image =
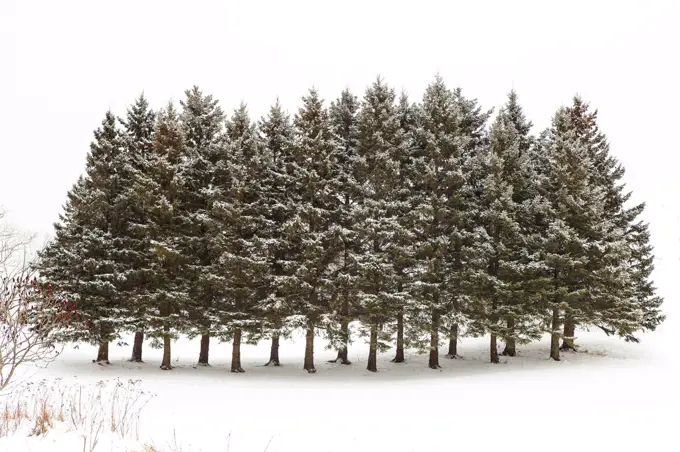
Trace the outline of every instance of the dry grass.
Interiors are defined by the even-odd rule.
[[[44,380],[38,383],[30,383],[0,400],[0,437],[16,434],[23,428],[31,425],[28,436],[40,436],[45,435],[58,424],[62,424],[70,431],[77,432],[83,439],[83,452],[94,452],[103,432],[107,429],[119,439],[139,439],[139,419],[142,410],[154,395],[141,390],[138,386],[139,381],[128,380],[127,384],[117,380],[111,386],[101,381],[93,386],[62,387],[57,380],[51,384]]]

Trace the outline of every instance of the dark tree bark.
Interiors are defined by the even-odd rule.
[[[438,351],[439,343],[439,313],[432,313],[432,325],[430,349],[429,360],[428,366],[432,369],[438,369],[442,367],[439,364],[439,355]]]
[[[163,353],[162,362],[160,368],[163,370],[172,370],[171,359],[171,338],[169,332],[169,326],[164,327],[163,346]]]
[[[203,334],[201,337],[200,352],[198,362],[197,364],[200,366],[209,366],[209,356],[210,334]]]
[[[304,357],[304,369],[309,373],[315,373],[316,371],[314,364],[314,338],[315,334],[314,330],[314,326],[311,320],[308,322],[306,336],[305,356]]]
[[[394,359],[392,359],[392,362],[397,363],[401,363],[405,362],[404,351],[404,318],[403,309],[400,309],[397,318],[397,343],[396,354]]]
[[[370,332],[369,353],[367,365],[367,370],[373,372],[377,372],[377,359],[378,337],[378,327],[376,323],[371,324]]]
[[[142,352],[144,337],[144,332],[136,332],[134,338],[133,349],[131,357],[129,361],[132,362],[143,363],[142,356]]]
[[[345,292],[343,301],[342,310],[341,333],[342,345],[338,351],[336,359],[328,361],[334,363],[340,361],[341,364],[350,365],[351,363],[348,358],[349,329],[349,309],[348,294]]]
[[[101,363],[110,364],[109,357],[109,342],[107,341],[100,341],[97,356],[96,363]]]
[[[449,341],[448,354],[445,356],[450,359],[456,359],[458,356],[457,352],[458,330],[458,324],[454,323],[451,327],[449,334]]]
[[[268,366],[271,364],[275,366],[280,366],[279,355],[280,334],[276,333],[272,335],[272,338],[269,361],[264,366]]]
[[[490,344],[490,362],[493,363],[499,363],[499,356],[497,346],[497,337],[496,333],[491,333]]]
[[[512,356],[512,357],[516,356],[516,342],[514,336],[514,328],[515,326],[514,319],[510,318],[507,318],[506,322],[508,330],[510,331],[511,337],[507,338],[504,349],[502,353],[503,356]]]
[[[557,308],[553,308],[552,322],[551,326],[552,328],[551,339],[551,343],[550,358],[556,361],[560,361],[559,338],[559,333],[558,333],[560,325],[559,312]]]
[[[231,371],[233,373],[241,373],[245,372],[241,365],[241,359],[240,350],[242,333],[242,329],[236,329],[233,334],[232,356]]]
[[[564,326],[562,344],[560,348],[561,350],[565,350],[578,351],[574,341],[575,331],[575,325],[573,320],[570,316],[566,316]]]

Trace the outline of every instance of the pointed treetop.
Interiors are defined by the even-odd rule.
[[[188,146],[194,148],[200,148],[214,144],[219,137],[220,132],[224,118],[224,114],[216,99],[211,95],[204,95],[196,85],[190,90],[185,91],[186,99],[179,102],[183,108],[182,119],[185,130],[185,134]]]

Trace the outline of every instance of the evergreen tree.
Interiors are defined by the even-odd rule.
[[[144,226],[146,222],[146,214],[136,200],[138,194],[131,190],[125,192],[122,200],[128,203],[126,214],[128,218],[128,236],[129,264],[135,271],[135,276],[132,282],[131,294],[127,301],[131,310],[140,312],[134,315],[136,325],[133,349],[130,361],[142,362],[142,348],[144,337],[144,326],[140,322],[143,317],[143,306],[139,301],[150,288],[145,271],[147,267],[144,257],[148,248],[148,243],[145,239]],[[123,127],[122,137],[130,160],[130,172],[131,180],[127,187],[136,187],[135,180],[146,177],[144,173],[148,168],[147,162],[153,151],[153,135],[155,124],[155,114],[149,107],[148,102],[142,93],[133,105],[128,108],[126,118],[119,120]]]
[[[418,177],[413,172],[413,160],[417,147],[415,134],[417,129],[418,113],[418,106],[410,103],[406,92],[402,90],[398,103],[397,112],[406,150],[407,158],[402,160],[400,171],[401,178],[400,185],[401,189],[399,199],[402,207],[400,223],[408,228],[408,218],[413,208],[413,179]],[[400,363],[405,361],[404,351],[405,345],[417,342],[417,328],[409,329],[410,336],[405,338],[405,329],[409,308],[414,308],[414,303],[411,303],[411,298],[406,290],[408,298],[403,299],[403,303],[397,307],[396,320],[396,351],[392,362]],[[397,292],[403,292],[408,284],[410,276],[409,269],[412,265],[413,253],[410,252],[410,247],[405,242],[402,246],[395,248],[395,270],[397,274]]]
[[[461,326],[465,326],[466,320],[464,313],[468,299],[465,288],[470,283],[464,279],[465,273],[465,262],[472,247],[475,235],[474,230],[476,226],[472,210],[480,194],[484,175],[477,164],[478,154],[488,148],[489,138],[486,129],[486,123],[494,110],[483,111],[475,99],[469,99],[463,95],[461,88],[457,88],[452,91],[453,102],[457,109],[458,114],[455,138],[461,150],[461,156],[460,163],[466,180],[465,189],[457,199],[459,205],[455,208],[458,212],[456,217],[457,227],[451,238],[450,258],[453,262],[449,285],[460,288],[458,294],[454,296],[452,301],[453,309],[445,319],[449,327],[449,344],[447,357],[453,359],[458,357],[457,343],[461,333]]]
[[[543,194],[550,202],[552,210],[544,245],[544,261],[547,267],[545,277],[546,288],[544,301],[549,317],[551,340],[551,359],[559,360],[559,347],[560,329],[566,321],[578,324],[591,324],[598,319],[597,305],[608,301],[609,295],[603,286],[610,282],[616,282],[618,274],[612,274],[611,267],[592,264],[607,261],[616,261],[625,250],[620,243],[608,242],[608,234],[615,229],[613,221],[602,217],[605,203],[605,193],[601,188],[589,182],[594,166],[590,154],[569,123],[569,116],[566,109],[560,109],[555,117],[549,139],[550,155]]]
[[[184,138],[179,117],[172,103],[168,103],[167,107],[159,112],[154,132],[151,150],[141,163],[140,175],[134,187],[138,211],[145,220],[140,229],[142,239],[146,245],[143,256],[145,271],[145,288],[138,288],[139,303],[144,309],[138,312],[139,324],[143,325],[147,336],[153,339],[152,346],[163,347],[162,370],[171,370],[171,340],[189,327],[186,306],[188,298],[186,294],[191,282],[185,275],[186,258],[180,252],[183,241],[182,214],[180,207],[182,189],[179,171],[180,163],[185,156]]]
[[[397,313],[407,298],[404,288],[398,292],[399,280],[395,265],[396,257],[404,253],[400,249],[407,240],[408,232],[402,221],[404,206],[400,194],[403,181],[401,171],[408,157],[395,100],[395,92],[380,77],[366,90],[359,119],[359,140],[357,164],[357,182],[360,189],[354,222],[360,244],[360,251],[357,259],[359,276],[358,291],[361,321],[364,326],[362,333],[369,335],[369,354],[367,367],[368,371],[377,371],[377,351],[387,349],[386,341],[390,336],[383,331],[383,326],[394,320]]]
[[[531,307],[534,294],[532,287],[534,261],[531,256],[531,238],[525,235],[532,232],[532,220],[538,212],[535,208],[542,205],[533,184],[533,174],[526,146],[523,153],[521,147],[524,143],[507,108],[500,111],[491,129],[490,151],[477,156],[481,166],[481,172],[485,175],[475,211],[476,235],[468,266],[470,277],[472,302],[469,307],[470,330],[477,334],[490,333],[490,362],[498,363],[497,337],[502,337],[507,343],[505,354],[514,355],[516,338],[526,342],[540,337],[540,330],[533,320],[535,312]],[[510,104],[517,98],[511,94]]]
[[[182,182],[180,209],[185,215],[181,220],[183,240],[180,251],[188,261],[187,271],[194,283],[190,286],[189,301],[186,307],[192,319],[192,326],[188,331],[190,337],[201,336],[201,344],[198,365],[208,365],[210,335],[219,332],[219,326],[215,323],[216,315],[214,307],[214,299],[219,290],[219,278],[213,278],[210,272],[211,267],[218,257],[216,247],[211,243],[215,237],[208,234],[209,226],[210,197],[215,187],[212,180],[217,162],[224,160],[225,147],[223,136],[223,124],[224,114],[217,101],[210,95],[205,95],[195,86],[190,90],[185,91],[186,99],[180,102],[183,109],[180,115],[186,147],[186,156],[180,164],[180,173],[179,177]]]
[[[630,274],[630,265],[635,265],[632,255],[634,245],[630,241],[626,234],[634,225],[635,220],[643,211],[643,204],[628,208],[626,204],[632,194],[624,192],[625,186],[622,181],[625,171],[623,167],[609,151],[609,144],[597,124],[597,111],[590,111],[588,104],[576,95],[571,106],[565,110],[568,117],[567,126],[585,148],[593,164],[589,176],[590,183],[600,189],[604,196],[604,204],[601,213],[603,221],[607,221],[610,227],[605,231],[602,239],[607,247],[607,253],[601,256],[594,256],[589,262],[588,267],[593,275],[599,275],[598,283],[599,297],[592,299],[599,323],[609,325],[607,329],[615,331],[621,336],[628,337],[639,328],[641,321],[640,311],[634,300],[634,276]],[[576,350],[574,341],[576,322],[567,316],[565,320],[562,349]]]
[[[304,369],[311,373],[315,372],[313,356],[315,329],[327,325],[333,291],[332,266],[341,248],[341,242],[337,228],[334,224],[339,202],[334,185],[337,175],[337,159],[328,114],[318,93],[314,88],[303,99],[303,104],[294,118],[295,135],[291,155],[286,163],[288,179],[286,211],[291,213],[282,229],[283,259],[282,263],[284,275],[278,279],[286,298],[296,315],[290,319],[294,327],[306,328],[306,339]]]
[[[460,295],[460,289],[455,277],[457,261],[454,238],[463,236],[464,201],[468,190],[463,161],[466,156],[458,136],[461,117],[454,101],[454,94],[446,87],[442,78],[438,75],[427,89],[420,107],[419,126],[415,133],[417,146],[417,155],[414,162],[413,210],[411,215],[410,228],[414,237],[413,242],[416,264],[412,270],[411,293],[415,299],[414,312],[418,330],[428,335],[427,347],[430,353],[429,368],[440,368],[438,351],[440,333],[445,331],[446,325],[442,318],[454,311],[454,299]],[[421,339],[420,348],[426,346]]]
[[[260,140],[255,125],[250,121],[245,104],[241,105],[226,123],[227,152],[223,160],[217,162],[213,180],[214,188],[210,196],[211,212],[210,234],[214,236],[214,254],[220,256],[213,263],[210,273],[220,282],[219,294],[216,304],[216,316],[222,329],[221,336],[231,338],[233,346],[231,372],[244,372],[240,358],[240,347],[243,333],[255,332],[260,326],[257,318],[260,301],[267,296],[267,274],[269,269],[265,237],[260,237],[260,231],[265,231],[266,220],[265,216],[266,204],[265,186],[260,176],[266,168]]]
[[[358,127],[358,117],[360,106],[359,99],[346,88],[337,100],[331,103],[329,110],[329,117],[338,159],[338,170],[334,188],[340,201],[339,209],[335,221],[339,226],[340,238],[342,242],[342,249],[333,278],[335,282],[334,305],[333,310],[339,320],[330,323],[328,328],[330,341],[338,351],[337,358],[331,361],[349,365],[348,346],[351,336],[349,325],[355,313],[357,302],[357,237],[354,229],[352,214],[359,191],[356,180],[355,172],[359,134]]]
[[[263,169],[259,177],[263,183],[263,195],[262,203],[265,207],[265,223],[261,234],[267,239],[269,268],[267,273],[268,277],[269,296],[260,301],[260,309],[263,326],[262,331],[271,337],[270,359],[267,364],[280,365],[279,346],[281,337],[289,337],[291,330],[287,321],[293,313],[279,280],[286,275],[285,267],[286,249],[283,231],[284,226],[295,210],[294,203],[289,202],[287,188],[291,183],[287,170],[287,165],[291,158],[292,152],[293,127],[289,116],[284,112],[278,98],[276,103],[271,107],[267,117],[260,120],[259,128],[263,149]]]
[[[69,339],[86,340],[99,345],[96,363],[108,362],[109,342],[119,338],[121,332],[129,326],[130,313],[125,302],[129,292],[131,269],[127,257],[126,226],[126,204],[120,201],[126,185],[129,181],[129,158],[115,117],[109,110],[100,126],[94,133],[95,139],[92,143],[87,157],[86,176],[80,178],[69,194],[69,200],[60,224],[55,225],[57,236],[41,253],[38,269],[45,280],[75,300],[84,316],[85,324],[69,334]]]

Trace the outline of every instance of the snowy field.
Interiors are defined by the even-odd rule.
[[[174,371],[160,371],[161,351],[144,346],[144,364],[127,363],[131,347],[111,347],[111,365],[105,367],[90,363],[96,352],[94,347],[67,348],[57,362],[44,369],[33,369],[22,398],[42,391],[58,398],[82,385],[93,394],[99,389],[108,395],[120,380],[122,396],[132,398],[141,391],[139,403],[149,400],[140,413],[139,425],[132,427],[125,441],[105,427],[99,436],[95,451],[246,451],[383,451],[490,450],[509,447],[513,450],[651,450],[677,450],[677,435],[678,371],[669,343],[671,322],[665,323],[657,333],[644,336],[642,344],[628,344],[595,331],[579,333],[580,354],[565,353],[561,362],[548,361],[548,340],[522,347],[517,358],[502,358],[501,365],[488,364],[487,339],[462,339],[458,352],[465,358],[457,360],[442,359],[442,370],[427,369],[427,355],[409,354],[405,364],[391,364],[392,351],[379,356],[379,373],[365,372],[367,348],[360,339],[350,348],[351,367],[324,362],[335,356],[318,337],[316,341],[316,375],[302,371],[303,337],[281,343],[282,367],[263,367],[268,357],[268,344],[242,347],[245,374],[229,373],[230,344],[211,343],[211,368],[194,368],[200,342],[180,340],[174,344]],[[84,450],[82,431],[69,431],[68,422],[58,422],[42,437],[28,437],[32,426],[26,421],[14,434],[0,440],[0,451],[62,452]]]

